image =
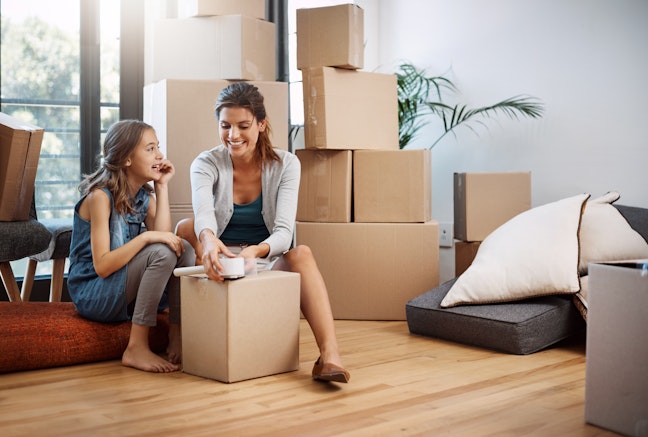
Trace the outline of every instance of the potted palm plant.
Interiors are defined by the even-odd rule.
[[[430,150],[449,133],[455,134],[455,130],[461,126],[469,128],[474,131],[473,123],[484,124],[483,119],[501,113],[516,120],[521,117],[540,118],[545,110],[541,101],[531,96],[517,96],[506,99],[492,105],[476,108],[469,108],[465,105],[451,105],[444,103],[442,97],[445,92],[456,92],[457,88],[451,80],[442,76],[431,76],[423,69],[418,68],[408,62],[399,65],[397,72],[399,128],[399,146],[402,150],[413,140],[420,129],[430,122],[430,117],[439,117],[443,125],[443,133],[428,146]]]

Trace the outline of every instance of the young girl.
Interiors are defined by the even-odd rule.
[[[151,372],[169,372],[179,370],[181,359],[180,317],[179,308],[179,280],[171,276],[175,267],[195,265],[195,255],[190,245],[172,232],[168,196],[168,183],[175,173],[174,165],[161,154],[154,128],[138,120],[122,120],[111,126],[106,135],[103,147],[104,160],[100,168],[83,180],[79,187],[81,198],[75,207],[70,255],[70,265],[67,284],[70,296],[81,316],[100,322],[116,322],[131,319],[132,325],[128,345],[122,356],[123,365]],[[158,307],[168,285],[170,327],[169,332],[168,361],[152,352],[148,343],[149,328],[156,325]],[[154,189],[148,184],[152,180]]]
[[[320,356],[315,363],[312,372],[313,379],[348,383],[351,374],[342,366],[327,289],[310,248],[303,245],[291,248],[296,214],[300,176],[300,164],[295,154],[273,148],[270,138],[270,126],[266,114],[264,99],[256,86],[245,82],[234,82],[221,92],[216,103],[216,113],[222,145],[200,154],[193,162],[191,168],[192,200],[195,219],[185,219],[179,223],[176,232],[194,245],[199,264],[203,265],[209,278],[222,282],[220,256],[256,259],[266,268],[301,273],[301,309],[313,332],[320,351]]]

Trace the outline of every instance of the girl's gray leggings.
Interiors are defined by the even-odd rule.
[[[179,258],[168,245],[161,243],[150,244],[139,252],[128,264],[127,272],[126,295],[128,306],[133,308],[132,317],[132,322],[139,325],[150,326],[155,326],[157,321],[157,310],[164,291],[168,284],[169,319],[170,323],[180,323],[180,278],[173,276],[173,270],[177,267],[193,266],[195,262],[195,253],[191,245],[183,239],[185,251]]]

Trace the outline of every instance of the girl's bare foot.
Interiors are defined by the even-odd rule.
[[[124,352],[122,359],[122,364],[125,366],[132,367],[140,370],[159,373],[167,373],[177,371],[179,370],[179,366],[168,361],[152,352],[148,347],[129,345]]]
[[[182,361],[182,346],[181,329],[180,324],[175,323],[171,323],[169,327],[169,343],[167,349],[167,353],[169,362],[176,364],[180,364]]]

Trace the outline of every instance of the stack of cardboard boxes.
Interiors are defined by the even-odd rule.
[[[531,172],[501,172],[487,173],[454,173],[454,226],[455,248],[455,276],[460,276],[471,264],[482,241],[494,230],[515,216],[531,208]]]
[[[155,22],[146,44],[147,64],[146,85],[144,89],[144,120],[155,127],[162,151],[175,164],[176,174],[169,188],[169,197],[173,223],[193,215],[191,202],[190,165],[198,154],[219,145],[218,125],[214,111],[216,100],[221,90],[234,81],[245,80],[257,86],[264,97],[274,145],[284,150],[288,150],[288,84],[275,81],[276,69],[275,23],[265,21],[265,0],[178,0],[178,18],[162,19]],[[209,280],[203,275],[183,277],[181,282],[183,359],[183,372],[226,382],[233,382],[297,369],[299,364],[299,307],[300,277],[297,273],[268,271],[260,274],[222,283]]]
[[[178,18],[156,19],[146,41],[147,72],[144,93],[144,120],[154,126],[163,152],[176,166],[176,175],[169,189],[172,220],[174,224],[183,218],[192,216],[189,168],[194,158],[201,152],[220,145],[218,126],[214,111],[216,100],[221,90],[233,81],[244,80],[255,84],[264,96],[269,121],[272,127],[272,140],[275,147],[288,150],[288,116],[289,110],[288,83],[276,81],[276,25],[265,20],[265,0],[178,0]]]
[[[345,5],[297,10],[297,65],[303,76],[305,131],[305,149],[295,151],[302,164],[302,171],[295,241],[311,247],[328,288],[333,314],[336,319],[383,320],[405,320],[405,305],[408,300],[438,285],[439,279],[439,263],[438,222],[431,220],[431,163],[429,150],[399,150],[396,75],[362,71],[364,60],[363,10],[358,5]]]

